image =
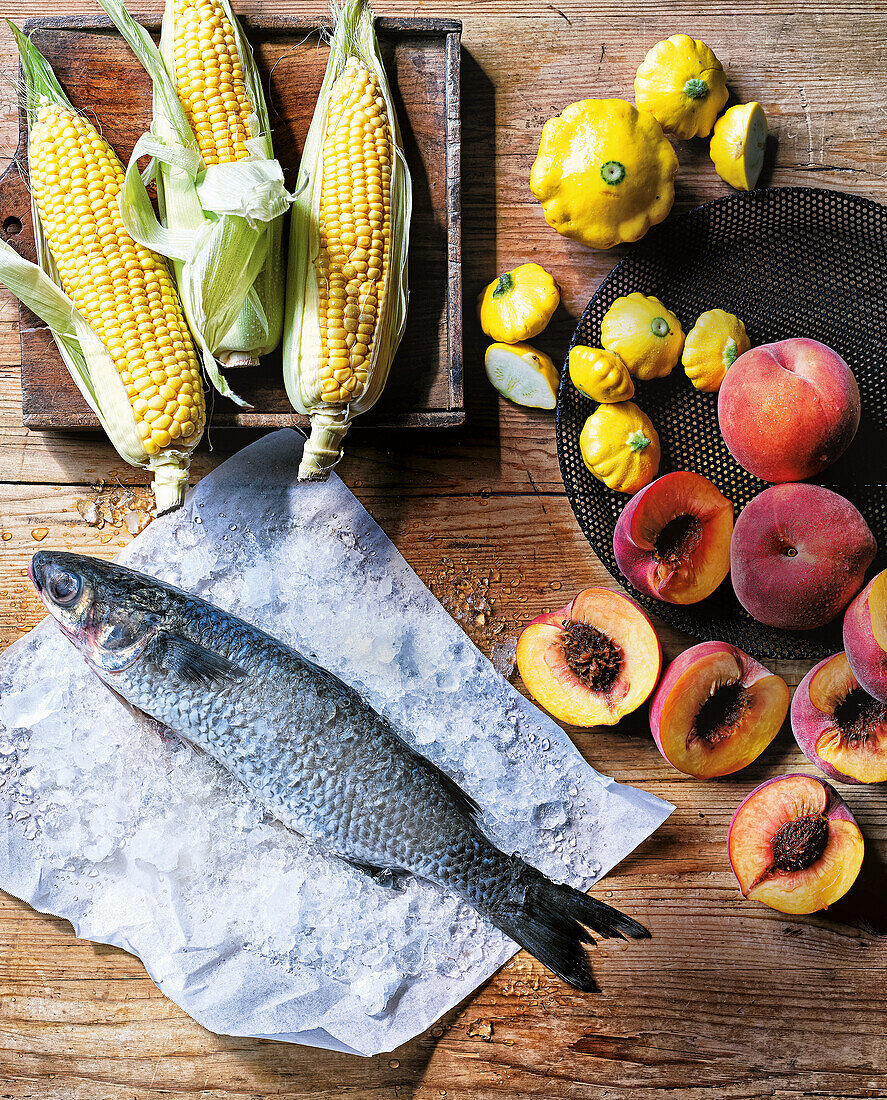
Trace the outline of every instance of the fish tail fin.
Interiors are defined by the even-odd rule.
[[[643,925],[612,907],[569,886],[555,883],[526,864],[520,879],[520,888],[509,905],[489,915],[497,926],[568,984],[582,991],[594,992],[599,989],[590,968],[584,944],[595,944],[593,933],[602,938],[650,938],[650,933]]]

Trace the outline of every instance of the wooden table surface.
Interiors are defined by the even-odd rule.
[[[293,1046],[211,1035],[158,992],[133,956],[74,938],[70,925],[0,894],[0,1096],[5,1100],[179,1100],[341,1096],[456,1100],[500,1097],[629,1098],[887,1097],[887,876],[887,796],[884,789],[844,789],[869,843],[861,890],[826,915],[792,918],[740,899],[725,853],[726,832],[734,807],[754,785],[783,771],[809,770],[786,727],[758,763],[732,778],[707,783],[681,776],[660,759],[641,716],[612,731],[573,734],[579,750],[598,769],[675,802],[673,817],[599,886],[597,893],[645,921],[654,934],[649,944],[603,944],[593,959],[603,992],[592,997],[570,991],[523,953],[439,1024],[395,1053],[366,1060]],[[612,584],[576,526],[558,474],[552,415],[521,410],[498,399],[482,375],[483,338],[473,318],[473,296],[496,272],[532,258],[549,267],[564,288],[563,306],[539,343],[560,362],[572,327],[592,292],[623,252],[593,253],[549,231],[526,185],[543,121],[575,98],[631,95],[633,72],[652,43],[682,30],[704,39],[723,60],[735,98],[763,102],[774,134],[763,183],[824,185],[887,201],[887,113],[883,93],[887,6],[869,1],[734,0],[730,3],[504,0],[379,0],[384,15],[447,15],[463,19],[463,259],[468,420],[464,429],[380,437],[353,432],[340,473],[422,577],[457,615],[466,593],[486,591],[492,607],[480,643],[514,636],[524,621],[588,584]],[[131,537],[125,526],[87,524],[92,503],[138,527],[141,480],[101,438],[29,433],[21,427],[17,309],[4,295],[0,317],[0,647],[16,639],[43,616],[24,571],[36,545],[110,555]],[[727,192],[709,163],[706,142],[679,145],[678,210]],[[2,152],[11,159],[15,143],[14,58],[8,34],[0,41]],[[245,15],[321,15],[321,2],[242,0]],[[252,437],[215,431],[212,454],[202,447],[193,471],[199,477]],[[57,0],[53,13],[94,12],[86,0]],[[674,656],[689,640],[662,628],[666,657]],[[807,668],[798,662],[775,667],[795,686]],[[20,22],[39,7],[16,0],[5,11]]]

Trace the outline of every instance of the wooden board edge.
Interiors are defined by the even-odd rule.
[[[407,428],[433,427],[437,428],[461,426],[465,421],[465,408],[447,408],[424,410],[393,415],[380,421],[358,419],[353,422],[356,427],[367,431],[396,430]],[[294,412],[261,413],[224,413],[212,418],[209,429],[272,429],[284,427],[306,427],[309,423],[309,417]],[[76,433],[102,431],[99,422],[91,413],[66,414],[63,421],[59,422],[52,413],[40,412],[36,413],[23,413],[22,421],[24,427],[31,431]]]
[[[37,16],[29,18],[23,25],[23,30],[27,35],[36,31],[53,30],[78,31],[83,32],[116,31],[113,23],[108,16],[85,14],[77,15]],[[409,33],[443,36],[462,33],[462,21],[452,19],[416,17],[378,17],[375,21],[376,28],[383,33]],[[252,28],[281,33],[311,31],[316,32],[329,28],[329,22],[321,20],[308,20],[303,17],[278,15],[264,15],[259,17],[237,17],[246,31]],[[159,34],[161,23],[157,17],[138,20],[150,32]]]
[[[446,197],[448,256],[447,349],[449,370],[450,403],[452,407],[464,409],[463,371],[461,191],[461,23],[460,30],[447,33],[445,51],[447,103],[446,134],[447,166]]]

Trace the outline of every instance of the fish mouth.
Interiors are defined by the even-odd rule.
[[[45,596],[46,570],[50,564],[50,560],[46,551],[37,551],[33,556],[27,568],[27,574],[44,604],[48,603]]]

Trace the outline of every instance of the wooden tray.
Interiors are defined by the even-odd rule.
[[[382,398],[358,423],[378,427],[441,427],[463,423],[460,202],[460,21],[418,19],[378,19],[377,28],[412,176],[414,201],[410,248],[410,301],[407,328]],[[31,20],[25,26],[75,105],[94,117],[125,165],[136,140],[150,125],[150,80],[106,18],[48,17]],[[256,55],[268,99],[275,151],[291,189],[326,63],[327,49],[320,39],[319,26],[290,18],[243,22]],[[69,376],[46,327],[21,306],[23,424],[36,430],[88,430],[100,427]],[[283,387],[279,350],[255,368],[227,372],[233,388],[254,407],[246,411],[215,395],[212,419],[214,426],[277,427],[304,424],[306,419],[292,412]],[[26,258],[35,259],[29,192],[15,165],[0,180],[0,224],[3,234]],[[28,146],[23,111],[17,160],[25,166]],[[156,36],[160,24],[147,23]]]

